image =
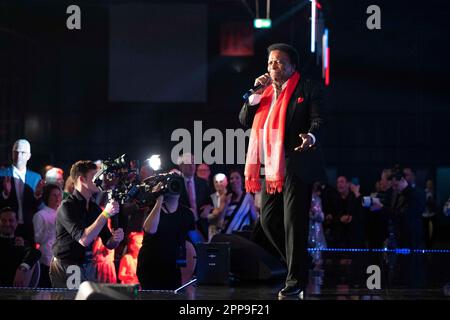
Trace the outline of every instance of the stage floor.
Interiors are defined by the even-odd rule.
[[[316,264],[310,271],[309,284],[303,299],[308,300],[436,300],[450,300],[450,253],[423,253],[406,254],[375,252],[322,252],[321,263]],[[200,285],[195,283],[176,292],[172,291],[139,291],[133,299],[142,300],[278,300],[277,293],[283,286],[283,278],[266,282],[251,282],[231,281],[229,285]],[[71,300],[75,298],[78,290],[56,289],[34,289],[0,288],[0,300]],[[367,268],[372,265],[380,266],[381,282],[381,289],[368,289],[367,284],[368,279],[373,273],[367,273]]]

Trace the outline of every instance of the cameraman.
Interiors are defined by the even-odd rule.
[[[122,229],[116,229],[111,233],[106,224],[109,218],[118,213],[119,209],[118,203],[114,201],[109,202],[103,211],[99,207],[92,198],[93,194],[99,191],[93,181],[93,177],[97,171],[97,167],[93,161],[78,161],[71,167],[70,174],[75,184],[75,190],[67,199],[63,201],[57,211],[56,226],[56,241],[53,248],[53,258],[50,267],[50,277],[53,287],[67,287],[67,277],[72,273],[67,274],[67,268],[72,265],[79,266],[81,273],[81,282],[86,281],[95,281],[96,277],[94,265],[92,263],[92,244],[96,237],[100,236],[108,249],[115,249],[123,239],[124,235]]]
[[[185,252],[185,243],[189,231],[195,229],[195,221],[192,211],[186,206],[179,204],[180,194],[171,193],[167,193],[157,198],[156,203],[143,224],[144,237],[142,246],[138,256],[137,271],[137,275],[142,289],[175,289],[181,285],[181,273],[180,266],[177,265],[177,259],[180,255],[178,254]],[[153,193],[158,192],[162,189],[162,183],[158,183],[153,190]]]

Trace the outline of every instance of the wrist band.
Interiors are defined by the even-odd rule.
[[[104,212],[103,210],[101,214],[106,218],[109,219],[111,217],[110,213],[108,213],[105,209]]]

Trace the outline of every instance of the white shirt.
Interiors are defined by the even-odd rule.
[[[56,234],[56,217],[57,211],[44,205],[44,208],[38,211],[33,217],[34,232],[35,236],[35,241],[40,244],[39,250],[40,250],[42,254],[40,262],[48,266],[49,266],[52,258],[52,247],[55,242]]]
[[[266,127],[268,123],[268,120],[274,107],[276,103],[276,97],[275,99],[276,91],[274,87],[274,94],[272,97],[272,99],[269,112],[264,125],[263,130],[264,134],[263,139],[263,154],[262,159],[264,159],[264,155],[266,152]],[[253,106],[259,104],[261,100],[262,95],[260,94],[253,94],[249,97],[248,101],[248,105]],[[315,136],[311,133],[308,133],[309,137],[310,135],[312,139],[312,144],[315,144],[316,140]],[[286,89],[287,84],[290,80],[289,78],[289,80],[285,82],[282,86],[282,91]]]

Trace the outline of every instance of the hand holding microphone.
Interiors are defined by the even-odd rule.
[[[253,94],[261,94],[267,86],[271,84],[272,80],[269,74],[267,73],[255,79],[254,87],[249,90],[243,95],[243,99],[246,100]]]

